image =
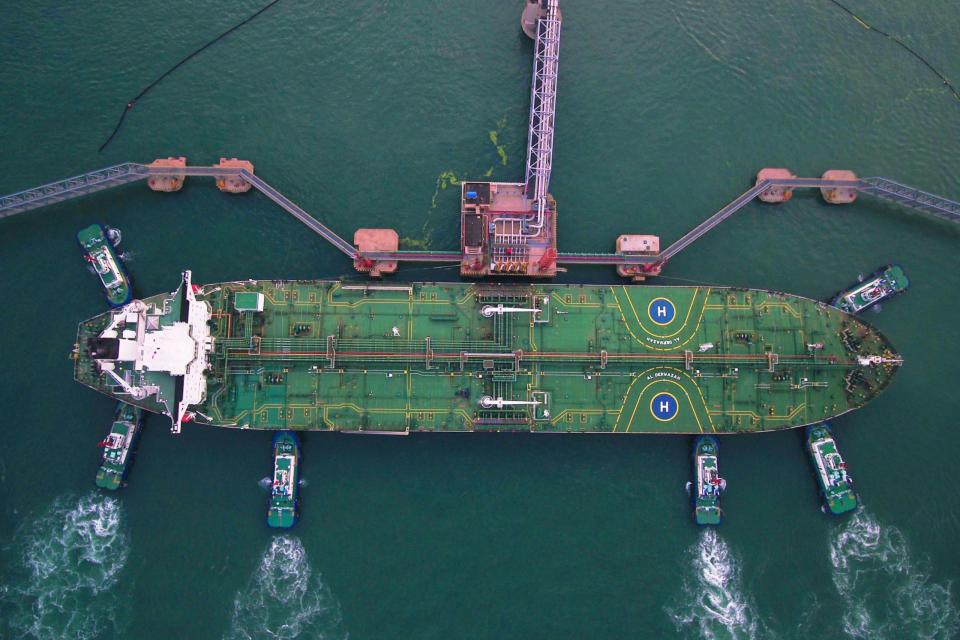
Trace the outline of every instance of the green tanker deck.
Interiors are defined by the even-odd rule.
[[[794,428],[834,417],[864,405],[886,387],[901,361],[888,341],[865,322],[815,300],[775,292],[732,288],[473,283],[355,284],[327,281],[251,281],[193,286],[189,270],[176,291],[147,298],[81,323],[74,355],[76,380],[103,393],[171,417],[175,433],[185,421],[236,428],[378,432],[519,430],[541,432],[674,433],[744,433]]]

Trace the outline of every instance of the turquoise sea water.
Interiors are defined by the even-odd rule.
[[[805,193],[778,208],[753,204],[671,262],[661,283],[701,282],[770,288],[821,298],[886,262],[900,262],[914,281],[910,291],[867,317],[900,349],[906,364],[882,397],[834,425],[865,506],[846,520],[822,515],[799,432],[724,438],[721,465],[729,483],[722,529],[705,533],[692,526],[683,489],[689,470],[689,441],[670,437],[431,435],[378,439],[319,433],[306,435],[302,521],[290,535],[278,535],[265,527],[266,495],[257,482],[270,472],[270,434],[191,428],[174,438],[159,417],[149,419],[129,486],[113,497],[92,490],[100,440],[108,427],[113,404],[73,382],[69,357],[77,322],[105,309],[75,245],[74,232],[95,220],[121,228],[138,292],[147,295],[176,286],[181,268],[192,268],[197,282],[258,278],[354,277],[347,261],[260,195],[225,196],[206,181],[192,178],[178,195],[162,195],[134,185],[0,221],[0,298],[3,302],[0,475],[0,638],[951,638],[960,631],[960,493],[957,489],[960,229],[871,200],[834,208]],[[258,7],[253,1],[68,3],[27,0],[2,10],[0,36],[0,194],[111,164],[178,154],[205,165],[224,155],[250,159],[263,177],[348,239],[357,226],[394,226],[410,247],[456,248],[457,188],[442,188],[450,176],[516,180],[523,170],[532,43],[520,33],[518,0],[285,1],[181,69],[139,102],[111,147],[97,154],[126,101],[177,59]],[[960,105],[930,72],[893,43],[869,32],[827,1],[612,3],[565,0],[553,191],[560,208],[560,247],[569,251],[607,250],[620,233],[656,233],[669,243],[745,189],[762,166],[786,166],[804,176],[839,167],[891,178],[960,198]],[[949,77],[960,80],[960,9],[954,1],[850,0],[852,9],[922,52]],[[453,279],[455,270],[403,266],[397,279]],[[576,268],[563,280],[613,283],[612,269]]]

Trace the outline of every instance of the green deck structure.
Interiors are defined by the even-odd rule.
[[[78,231],[77,240],[84,252],[86,259],[100,280],[105,292],[109,304],[115,308],[129,302],[132,294],[129,277],[106,234],[105,228],[97,223]]]
[[[270,505],[268,511],[267,521],[269,526],[275,528],[290,528],[296,523],[298,516],[299,443],[295,434],[288,431],[283,431],[275,434],[273,439],[274,459],[274,467]]]
[[[838,449],[829,425],[826,423],[810,427],[807,433],[807,445],[815,471],[826,511],[834,515],[838,515],[852,511],[858,506],[858,499],[852,487],[853,482],[847,472],[847,467]]]
[[[720,504],[722,491],[726,488],[726,482],[720,477],[718,461],[719,453],[719,443],[716,437],[711,435],[700,435],[694,442],[693,460],[694,466],[694,479],[688,486],[688,491],[691,491],[694,508],[694,518],[696,523],[702,526],[709,525],[718,526],[721,522],[723,513]]]
[[[120,488],[125,480],[132,460],[143,421],[143,410],[139,407],[120,402],[115,410],[115,414],[110,431],[107,436],[101,443],[103,450],[102,463],[96,474],[96,485],[106,490],[116,490]]]
[[[516,430],[540,432],[673,433],[740,433],[785,429],[818,422],[862,406],[886,387],[901,361],[885,338],[864,322],[818,301],[775,292],[733,288],[475,283],[351,284],[332,281],[251,281],[195,286],[188,271],[176,292],[154,296],[81,323],[75,353],[75,379],[99,391],[171,417],[176,432],[183,421],[240,428],[382,432]],[[256,309],[252,294],[262,294],[263,311]]]
[[[898,265],[888,265],[877,271],[861,282],[837,294],[831,304],[848,313],[856,314],[875,304],[905,291],[909,286],[909,280],[902,268]]]

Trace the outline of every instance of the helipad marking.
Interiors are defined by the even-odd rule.
[[[659,297],[652,300],[648,307],[648,315],[652,322],[658,325],[663,326],[670,324],[676,318],[676,312],[674,304],[667,298]]]
[[[668,422],[674,419],[679,412],[679,405],[676,397],[669,393],[665,392],[660,392],[654,396],[651,401],[650,408],[652,414],[655,419],[662,422]]]

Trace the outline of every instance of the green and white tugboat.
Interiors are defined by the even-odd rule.
[[[132,290],[130,278],[116,252],[109,236],[113,234],[119,239],[118,233],[113,230],[108,231],[101,224],[94,224],[78,232],[77,239],[84,252],[84,257],[98,276],[105,290],[108,303],[113,307],[118,307],[130,302],[132,295]]]
[[[883,300],[905,291],[909,286],[909,280],[900,265],[888,265],[876,271],[867,278],[845,290],[838,293],[831,302],[832,305],[850,314],[856,314],[869,307]]]
[[[853,482],[847,472],[847,467],[836,445],[829,423],[823,423],[807,427],[806,435],[807,445],[816,473],[823,501],[822,511],[837,515],[852,511],[858,506],[858,498],[852,488]]]
[[[273,438],[274,462],[274,470],[271,491],[271,498],[267,521],[270,527],[279,528],[290,528],[296,523],[298,516],[299,499],[298,494],[299,459],[300,450],[298,438],[292,431],[282,431],[275,434]]]
[[[139,407],[118,401],[110,432],[100,445],[103,449],[103,462],[96,475],[96,485],[106,490],[118,490],[125,481],[142,425],[144,416],[143,410]]]
[[[715,526],[720,524],[722,519],[722,511],[720,505],[720,497],[722,492],[726,487],[726,481],[720,477],[718,464],[719,442],[717,437],[706,435],[696,437],[694,443],[693,454],[694,482],[687,482],[687,490],[691,497],[694,509],[694,517],[697,524],[703,526],[711,525]]]

